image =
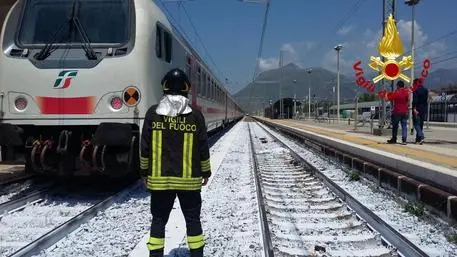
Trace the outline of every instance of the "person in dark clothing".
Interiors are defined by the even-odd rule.
[[[416,138],[415,143],[423,144],[424,140],[423,126],[427,114],[428,98],[428,89],[421,84],[416,89],[413,94],[413,101],[412,105],[414,112],[413,121],[414,119],[414,125],[416,132]],[[418,83],[418,79],[414,79],[414,84]]]
[[[151,257],[164,257],[165,227],[177,195],[186,222],[187,234],[187,240],[191,257],[202,257],[205,243],[200,218],[202,200],[201,195],[201,186],[206,185],[211,174],[210,158],[205,119],[201,112],[189,106],[189,99],[187,98],[191,85],[186,74],[181,69],[174,69],[167,73],[161,82],[164,94],[158,105],[154,105],[146,112],[141,138],[140,173],[145,180],[147,187],[151,194],[151,207],[152,221],[149,239],[147,245]]]
[[[402,144],[406,144],[407,136],[407,123],[408,115],[409,95],[409,91],[404,86],[404,82],[400,80],[397,83],[397,89],[393,92],[388,92],[384,91],[380,92],[380,96],[388,100],[392,101],[393,107],[391,118],[392,122],[392,138],[387,141],[390,144],[395,144],[397,141],[397,136],[399,123],[401,122],[402,130]]]

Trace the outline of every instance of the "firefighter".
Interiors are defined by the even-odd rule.
[[[149,240],[147,244],[151,256],[163,256],[164,248],[165,228],[176,197],[178,197],[186,222],[188,246],[192,257],[203,256],[204,240],[200,218],[201,206],[201,186],[206,185],[211,174],[209,150],[205,120],[201,112],[189,106],[188,95],[191,85],[185,73],[179,69],[173,69],[164,76],[161,83],[164,94],[159,104],[151,106],[146,114],[141,137],[140,173],[144,179],[151,196],[151,207],[152,221]]]

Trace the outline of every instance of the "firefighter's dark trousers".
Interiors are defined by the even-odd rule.
[[[150,252],[150,256],[163,256],[165,236],[165,227],[168,221],[176,196],[178,196],[181,208],[185,218],[187,230],[187,241],[190,251],[192,257],[199,257],[203,256],[204,238],[202,232],[202,228],[200,219],[201,205],[201,195],[199,191],[151,191],[151,207],[152,221],[149,241],[147,244]]]

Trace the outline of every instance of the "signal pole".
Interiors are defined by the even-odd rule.
[[[386,34],[385,33],[385,27],[386,21],[389,16],[389,14],[392,14],[393,18],[396,19],[396,0],[383,0],[383,4],[382,29],[382,35]],[[386,120],[387,112],[386,107],[386,103],[385,99],[381,99],[382,107],[382,116],[381,121],[379,125],[380,128],[383,128],[387,121]],[[381,82],[381,87],[385,89],[385,81],[384,78]],[[394,81],[391,81],[391,91],[393,91],[394,85]],[[385,59],[385,58],[381,56],[381,59],[384,63]],[[392,110],[392,105],[391,108]]]
[[[412,7],[412,22],[411,29],[412,27],[411,34],[411,53],[413,63],[415,61],[414,54],[414,33],[415,13],[415,5],[419,3],[419,0],[409,0],[404,2],[406,3],[406,4]],[[413,135],[414,131],[412,117],[413,115],[412,110],[413,94],[414,93],[410,92],[409,98],[409,121],[410,135]],[[414,79],[414,64],[411,70],[411,81],[410,85],[411,89],[413,87]]]
[[[340,120],[340,69],[339,65],[340,67],[339,61],[340,63],[340,52],[343,47],[342,45],[338,45],[333,48],[337,51],[337,121],[339,124]]]
[[[280,57],[279,61],[280,71],[280,76],[279,91],[280,115],[280,119],[282,119],[283,115],[283,107],[282,92],[283,74],[283,52],[284,51],[280,50]]]
[[[308,84],[309,88],[308,93],[308,119],[311,120],[311,77],[310,79],[312,70],[313,69],[309,68],[305,71],[309,74],[308,77]]]

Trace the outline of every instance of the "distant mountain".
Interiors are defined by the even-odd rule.
[[[293,63],[289,63],[283,67],[282,97],[293,97],[294,89],[294,85],[297,98],[302,100],[308,96],[308,88],[311,87],[311,95],[315,96],[314,100],[334,100],[336,96],[337,73],[333,72],[320,67],[313,67],[311,74],[307,74],[306,69],[300,67]],[[260,73],[256,79],[255,83],[251,83],[236,93],[235,97],[245,111],[249,111],[266,106],[271,98],[273,103],[279,99],[279,83],[281,76],[281,71],[279,68],[270,70]],[[430,73],[425,84],[427,88],[438,89],[452,83],[457,83],[457,70],[445,69],[438,69]],[[348,101],[352,101],[357,91],[361,93],[367,93],[364,89],[355,84],[355,75],[346,75],[340,74],[340,102]],[[377,75],[374,72],[366,71],[365,78],[372,78]],[[335,94],[333,94],[332,87],[335,86]],[[408,71],[405,75],[409,75]]]
[[[283,66],[282,77],[282,97],[293,97],[294,91],[294,85],[297,99],[303,99],[307,97],[309,86],[311,89],[311,94],[317,100],[332,100],[336,94],[337,77],[335,73],[319,67],[312,68],[311,74],[307,74],[306,69],[300,67],[293,63]],[[251,83],[235,94],[237,101],[247,110],[261,106],[265,106],[270,99],[275,103],[279,98],[279,83],[281,76],[281,71],[279,68],[262,72],[256,79],[255,83]],[[359,88],[354,85],[354,78],[348,78],[340,73],[340,91],[341,99],[348,98],[352,98],[355,94],[355,90]],[[335,86],[335,95],[333,96],[332,86]]]
[[[453,84],[457,82],[457,70],[455,69],[437,69],[429,74],[429,76],[426,81],[425,86],[432,89],[440,89],[450,84]]]

